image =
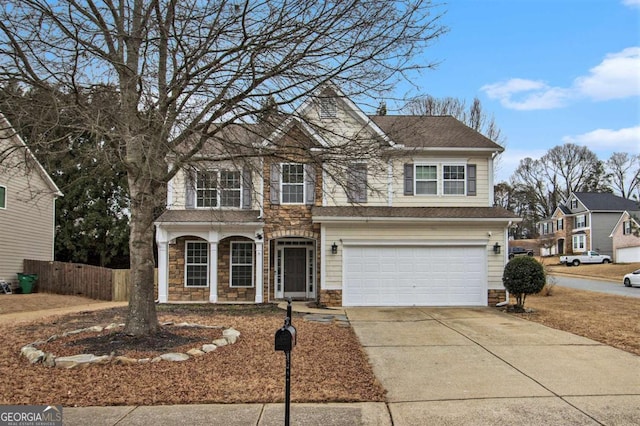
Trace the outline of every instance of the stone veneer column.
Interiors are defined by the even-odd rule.
[[[218,288],[217,284],[218,278],[218,248],[217,250],[218,244],[217,242],[209,242],[210,250],[209,254],[210,272],[209,282],[210,288],[209,303],[217,303],[218,299]]]
[[[256,289],[255,296],[255,303],[263,303],[263,241],[255,241],[256,255],[255,275],[256,277],[255,285]]]
[[[158,297],[159,303],[168,303],[168,278],[167,278],[169,266],[168,263],[168,245],[167,241],[157,242],[158,250]]]

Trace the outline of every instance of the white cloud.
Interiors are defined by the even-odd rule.
[[[505,108],[519,110],[553,109],[565,106],[571,99],[586,97],[598,101],[640,96],[640,47],[631,47],[616,53],[607,55],[601,63],[590,69],[588,75],[576,78],[570,88],[553,87],[541,81],[516,78],[505,81],[482,86],[481,90],[485,92],[490,99],[498,99]],[[640,0],[633,0],[639,3]]]
[[[640,47],[625,48],[622,52],[607,55],[605,59],[598,65],[590,70],[590,75],[577,78],[574,83],[575,90],[579,93],[595,100],[603,100],[623,98],[634,96],[640,96]]]
[[[634,7],[640,7],[640,0],[623,0],[622,2],[625,6]]]
[[[605,150],[613,152],[619,152],[640,153],[640,125],[635,127],[625,128],[617,130],[607,129],[597,129],[580,135],[570,136],[566,136],[562,138],[563,142],[587,146],[589,148],[595,150]]]
[[[505,108],[519,110],[550,109],[560,107],[564,105],[570,93],[564,89],[551,87],[542,81],[538,81],[515,78],[506,81],[483,86],[481,89],[492,99],[499,99],[501,103]]]

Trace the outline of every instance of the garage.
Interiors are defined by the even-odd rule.
[[[388,246],[376,245],[346,246],[344,250],[343,268],[343,306],[487,306],[487,295],[486,246],[436,246],[402,245],[393,244]]]
[[[640,262],[640,247],[628,247],[624,248],[619,248],[616,250],[615,263],[629,263]]]

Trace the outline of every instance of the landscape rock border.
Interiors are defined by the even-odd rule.
[[[164,322],[161,326],[186,327],[216,329],[222,329],[223,337],[201,346],[197,348],[193,348],[184,353],[171,352],[162,354],[156,357],[139,359],[122,356],[108,355],[80,354],[71,356],[57,357],[52,353],[43,351],[37,347],[60,338],[85,332],[94,332],[99,333],[106,330],[111,330],[124,327],[124,323],[118,324],[112,323],[104,327],[98,326],[89,327],[66,332],[60,335],[52,335],[48,339],[30,343],[21,348],[21,355],[27,358],[31,364],[41,363],[46,366],[70,369],[87,367],[91,365],[109,364],[128,365],[152,363],[163,361],[178,362],[185,361],[193,357],[204,355],[215,350],[219,347],[236,343],[240,336],[240,332],[231,327],[211,326],[185,322],[176,324],[172,322]]]

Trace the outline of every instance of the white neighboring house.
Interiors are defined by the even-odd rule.
[[[612,239],[613,251],[613,260],[617,263],[625,263],[640,262],[640,238],[637,234],[640,229],[640,225],[638,222],[639,212],[634,212],[624,211],[620,218],[613,229],[610,235]]]
[[[23,272],[23,259],[30,259],[50,261],[54,258],[55,215],[55,200],[63,194],[1,112],[0,114],[0,278],[13,283],[17,282],[17,273]]]

